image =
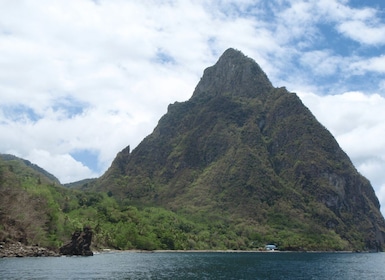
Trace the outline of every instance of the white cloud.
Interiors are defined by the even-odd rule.
[[[60,178],[62,182],[71,182],[75,180],[80,180],[86,178],[94,178],[99,175],[95,173],[90,170],[90,169],[79,162],[74,160],[72,157],[67,154],[51,154],[45,150],[39,150],[32,150],[24,157],[27,159],[43,168],[47,170],[49,169],[52,174]],[[83,177],[86,175],[88,177]]]
[[[375,72],[382,74],[385,73],[385,55],[381,55],[381,56],[363,60],[360,60],[352,63],[348,68],[350,70],[354,72],[354,73],[361,74],[361,75],[368,71]]]
[[[303,65],[311,68],[314,74],[323,76],[327,75],[331,75],[340,69],[343,64],[343,59],[332,54],[327,50],[316,50],[314,51],[306,52],[301,56],[300,60]]]
[[[368,7],[362,8],[355,8],[347,6],[348,1],[322,0],[316,0],[316,8],[320,9],[320,13],[322,13],[326,21],[331,21],[336,23],[336,28],[340,33],[349,38],[362,44],[371,45],[385,45],[385,25],[378,9]]]
[[[345,35],[352,39],[365,44],[374,45],[385,45],[385,25],[376,23],[372,23],[358,20],[349,21],[343,22],[339,25],[338,30]]]

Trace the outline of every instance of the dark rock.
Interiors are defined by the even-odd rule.
[[[84,256],[90,256],[94,255],[90,248],[92,239],[92,231],[90,227],[86,226],[87,227],[84,227],[83,231],[76,231],[73,233],[71,241],[65,245],[60,248],[60,254],[64,255],[68,255],[73,256],[71,255]]]

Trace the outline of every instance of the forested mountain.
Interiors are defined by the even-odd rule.
[[[183,217],[162,208],[148,207],[139,209],[128,204],[118,203],[106,193],[98,193],[67,188],[57,183],[57,179],[40,168],[26,160],[9,155],[0,154],[0,257],[9,256],[37,256],[48,252],[42,251],[40,247],[48,248],[57,252],[59,247],[68,241],[74,231],[83,229],[86,225],[91,227],[93,232],[92,249],[97,250],[101,248],[154,250],[155,249],[186,249],[196,246],[183,229],[194,229],[195,233],[191,234],[197,241],[197,248],[210,248],[210,242],[206,239],[209,225],[202,223],[194,223]],[[81,187],[87,186],[87,181],[76,185]]]
[[[19,242],[57,248],[76,230],[89,225],[94,231],[94,248],[141,249],[249,249],[256,250],[268,243],[274,243],[284,250],[384,250],[385,222],[379,210],[379,202],[369,181],[360,175],[334,138],[316,119],[295,94],[283,88],[275,88],[255,61],[235,49],[228,49],[214,66],[207,68],[189,100],[169,105],[168,111],[159,121],[153,132],[131,151],[129,145],[118,154],[105,174],[99,178],[63,186],[50,174],[27,161],[6,155],[0,156],[0,242],[6,243]]]
[[[206,69],[190,100],[170,105],[167,114],[162,117],[151,135],[147,137],[131,152],[129,146],[119,153],[109,169],[97,182],[93,189],[112,193],[118,199],[125,199],[135,205],[148,205],[162,207],[198,219],[210,221],[221,221],[225,224],[248,224],[255,235],[262,236],[268,235],[290,247],[296,248],[305,247],[308,242],[323,248],[338,246],[347,248],[361,246],[363,242],[367,248],[373,248],[384,242],[385,224],[379,209],[379,202],[368,180],[359,174],[348,157],[342,150],[332,135],[322,126],[294,93],[290,93],[284,88],[275,88],[256,62],[234,49],[228,49],[215,65]]]
[[[58,233],[57,225],[58,211],[57,203],[49,191],[56,189],[60,184],[58,179],[41,168],[26,160],[21,159],[11,155],[0,154],[0,242],[20,242],[27,245],[32,244],[39,244],[46,247],[55,247],[57,239],[52,233]]]

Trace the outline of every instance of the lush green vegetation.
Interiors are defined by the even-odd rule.
[[[333,232],[324,232],[321,236],[307,227],[308,232],[301,230],[301,225],[291,224],[290,220],[295,213],[280,214],[282,209],[277,212],[268,213],[270,222],[262,226],[249,219],[234,216],[229,213],[223,215],[214,212],[178,213],[159,207],[148,207],[140,208],[130,205],[129,200],[118,202],[106,193],[101,193],[82,191],[65,188],[53,182],[49,179],[25,165],[22,160],[16,159],[5,161],[0,161],[0,192],[1,196],[0,207],[0,219],[2,226],[0,230],[1,241],[20,241],[26,244],[33,244],[53,248],[58,248],[69,239],[73,231],[80,229],[87,225],[92,227],[94,234],[93,245],[94,249],[102,248],[151,250],[160,249],[180,250],[193,249],[238,249],[242,250],[262,248],[265,244],[273,242],[282,248],[299,249],[312,249],[339,250],[348,249],[348,245]],[[286,227],[293,228],[300,227],[292,232]]]

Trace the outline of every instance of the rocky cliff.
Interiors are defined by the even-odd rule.
[[[369,181],[359,174],[348,157],[340,147],[334,138],[316,119],[296,95],[283,88],[275,88],[256,62],[234,49],[228,49],[219,59],[215,65],[206,69],[190,100],[170,105],[167,114],[162,117],[154,131],[131,152],[129,147],[119,153],[109,169],[96,183],[93,188],[100,191],[107,191],[119,199],[124,199],[135,205],[153,205],[165,207],[179,213],[203,218],[212,215],[229,223],[251,223],[256,235],[268,235],[285,243],[287,248],[308,248],[309,243],[320,244],[317,249],[340,248],[382,250],[385,236],[385,222],[379,210],[379,202]]]

